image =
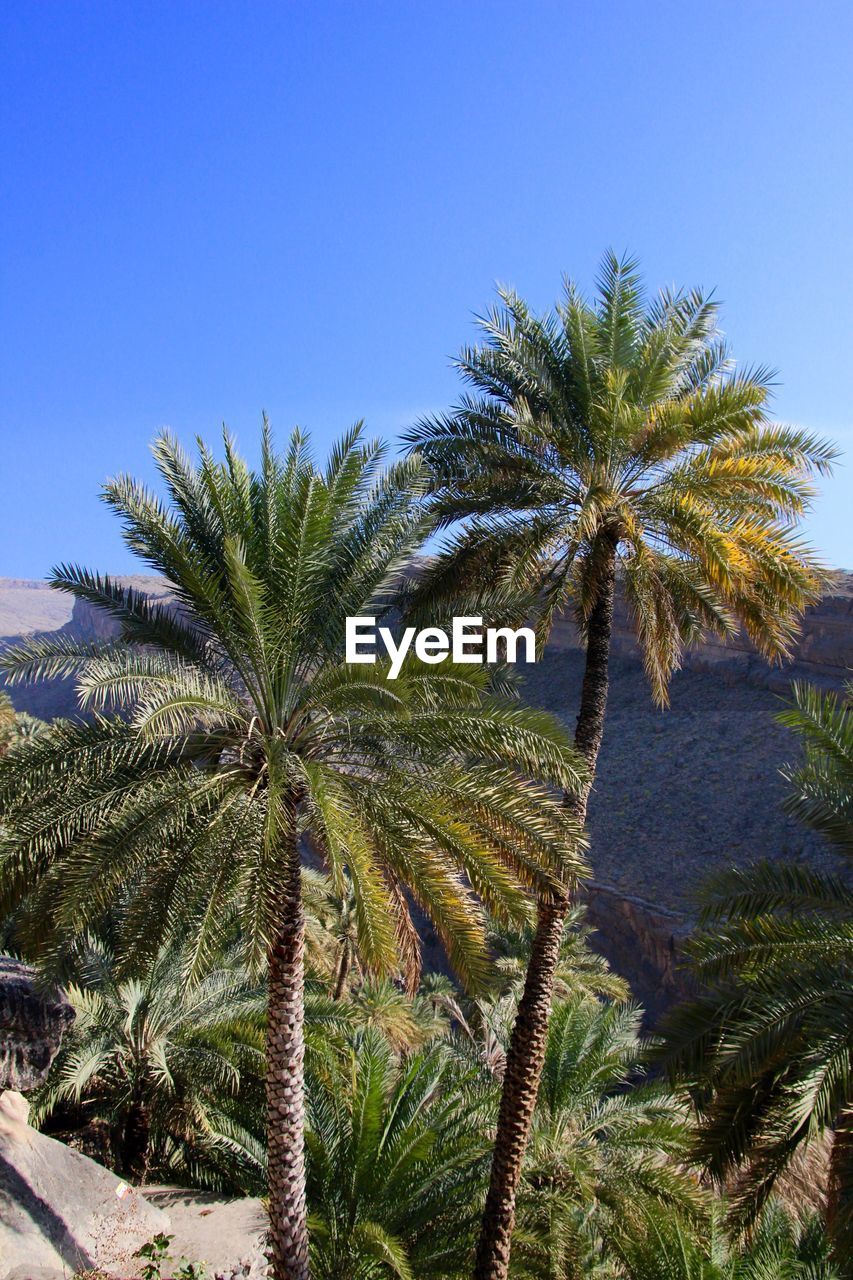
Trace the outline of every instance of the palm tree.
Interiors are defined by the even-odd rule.
[[[579,994],[555,1005],[549,1031],[540,1090],[519,1192],[517,1241],[512,1273],[544,1280],[584,1280],[593,1262],[615,1274],[625,1242],[645,1239],[648,1216],[663,1209],[671,1219],[694,1225],[704,1217],[703,1200],[695,1180],[680,1167],[688,1147],[687,1107],[661,1083],[642,1080],[643,1043],[639,1034],[642,1012],[630,1004],[603,1003]]]
[[[312,1273],[316,1280],[411,1280],[415,1277],[446,1280],[463,1275],[472,1250],[488,1165],[488,1142],[483,1128],[474,1123],[463,1078],[447,1054],[434,1048],[397,1060],[390,1044],[374,1029],[357,1038],[350,1060],[328,1086],[311,1088],[308,1107],[308,1190],[311,1213]]]
[[[733,1243],[723,1228],[719,1212],[712,1216],[710,1228],[700,1233],[665,1211],[659,1211],[648,1218],[645,1238],[633,1237],[622,1250],[623,1274],[633,1280],[840,1280],[829,1256],[828,1243],[819,1218],[814,1215],[798,1218],[777,1201],[769,1203],[749,1238]]]
[[[593,949],[590,940],[592,930],[585,920],[585,911],[580,905],[573,905],[567,915],[553,982],[553,999],[564,1000],[579,992],[623,1001],[629,998],[628,983],[611,969],[606,959]],[[493,959],[495,989],[502,994],[511,995],[517,1001],[522,995],[534,934],[532,924],[518,926],[493,926],[489,938]]]
[[[570,282],[553,312],[537,317],[513,291],[500,290],[500,305],[480,320],[484,343],[463,349],[456,365],[472,390],[451,413],[421,421],[407,438],[431,468],[436,517],[446,525],[466,521],[443,557],[418,587],[417,608],[434,612],[443,598],[456,594],[456,613],[537,613],[540,639],[546,638],[554,614],[571,604],[587,648],[575,742],[588,765],[587,783],[568,803],[582,823],[603,733],[614,604],[618,576],[657,703],[666,703],[668,682],[685,646],[707,630],[726,637],[742,625],[763,656],[776,660],[789,652],[801,612],[818,597],[820,578],[812,556],[795,534],[795,524],[813,494],[811,476],[829,470],[835,451],[813,435],[768,421],[769,376],[761,369],[736,371],[717,327],[717,306],[700,292],[664,292],[647,305],[635,263],[607,254],[600,272],[595,302],[588,302]],[[527,980],[509,1058],[491,1182],[477,1266],[478,1280],[500,1280],[507,1275],[515,1197],[543,1059],[554,972],[570,895],[566,891],[542,897]]]
[[[119,623],[118,639],[89,646],[68,638],[34,639],[4,652],[0,666],[10,680],[74,673],[88,722],[63,722],[6,756],[0,768],[0,806],[7,829],[0,848],[0,913],[20,907],[20,934],[36,952],[55,960],[122,894],[121,955],[139,962],[176,934],[189,940],[187,975],[192,980],[235,927],[244,941],[248,966],[267,975],[266,1078],[271,1245],[275,1280],[302,1280],[309,1273],[303,1151],[304,941],[300,847],[303,836],[321,851],[339,892],[350,877],[362,960],[377,972],[403,971],[416,982],[418,939],[408,907],[412,898],[429,914],[462,981],[477,984],[485,975],[483,904],[500,918],[525,917],[529,890],[543,894],[580,868],[577,822],[560,808],[549,786],[580,786],[580,766],[563,732],[553,719],[489,697],[485,668],[409,665],[394,682],[382,664],[350,666],[343,661],[346,618],[387,611],[424,529],[422,464],[414,458],[380,470],[382,446],[365,443],[357,427],[333,450],[325,471],[316,468],[298,431],[284,457],[276,453],[265,425],[260,470],[249,470],[226,434],[222,463],[203,445],[194,464],[168,435],[157,439],[153,452],[169,503],[126,476],[107,484],[104,499],[123,521],[126,544],[172,586],[174,606],[152,602],[130,586],[74,566],[56,569],[52,584],[93,605]]]
[[[533,926],[493,926],[488,934],[492,961],[492,976],[488,992],[472,999],[459,992],[449,981],[436,975],[426,975],[420,990],[452,1023],[457,1051],[461,1050],[498,1079],[503,1079],[506,1066],[509,1036],[523,988],[533,937]],[[554,999],[563,1000],[582,994],[592,997],[602,996],[619,1001],[628,1000],[628,985],[589,944],[590,929],[584,922],[584,909],[574,905],[567,916],[554,979]]]
[[[306,947],[309,961],[317,972],[331,980],[334,998],[340,1000],[344,994],[354,969],[357,977],[363,976],[358,951],[358,932],[356,914],[357,900],[351,883],[345,878],[339,892],[329,876],[310,868],[302,868],[303,896],[306,920]]]
[[[7,694],[0,690],[0,757],[18,742],[27,740],[43,730],[44,722],[24,712],[17,712]]]
[[[434,1041],[443,1039],[449,1033],[450,1023],[443,1010],[438,1010],[432,1002],[419,991],[411,995],[401,989],[400,985],[388,979],[368,978],[350,993],[348,1005],[354,1025],[364,1028],[373,1028],[380,1032],[396,1050],[402,1051],[419,1049]]]
[[[684,1074],[695,1085],[701,1118],[694,1152],[717,1181],[729,1183],[732,1216],[737,1226],[749,1226],[798,1152],[831,1130],[827,1222],[843,1276],[853,1275],[853,895],[848,876],[818,871],[800,864],[762,863],[725,872],[706,887],[702,929],[689,947],[704,990],[694,1000],[674,1010],[665,1026],[665,1054],[672,1070]],[[804,764],[787,772],[793,787],[786,807],[828,838],[841,853],[853,853],[853,718],[848,701],[796,684],[794,707],[778,717],[800,733],[806,748]]]
[[[139,978],[122,977],[111,949],[95,938],[86,938],[79,949],[75,980],[67,988],[77,1018],[64,1039],[47,1081],[34,1100],[33,1120],[43,1123],[70,1107],[78,1122],[106,1124],[109,1134],[108,1162],[124,1177],[142,1180],[159,1177],[236,1190],[259,1187],[263,1181],[264,990],[233,957],[225,957],[195,985],[186,984],[180,947],[166,948]]]

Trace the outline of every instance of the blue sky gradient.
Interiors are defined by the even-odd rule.
[[[606,246],[640,256],[650,284],[713,285],[724,304],[723,323],[740,360],[778,368],[777,416],[826,432],[852,452],[853,252],[850,215],[853,180],[853,7],[846,3],[691,3],[411,2],[96,3],[7,0],[0,13],[2,57],[0,355],[0,575],[37,577],[69,558],[112,572],[133,568],[114,521],[96,498],[101,480],[122,469],[151,478],[147,442],[165,424],[183,438],[214,437],[224,419],[253,457],[263,408],[283,439],[296,421],[312,432],[319,452],[356,417],[390,440],[419,414],[452,402],[458,386],[448,358],[471,334],[471,315],[489,304],[496,279],[511,283],[538,307],[552,302],[564,271],[588,286]],[[853,568],[853,474],[847,458],[815,509],[808,532],[830,563]]]

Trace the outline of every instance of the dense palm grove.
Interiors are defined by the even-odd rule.
[[[104,490],[134,553],[170,582],[176,605],[155,604],[118,582],[72,565],[57,569],[53,584],[109,614],[117,637],[95,645],[38,637],[1,655],[7,681],[73,675],[82,717],[42,727],[0,704],[0,915],[3,944],[66,985],[78,1016],[33,1107],[36,1121],[135,1182],[167,1181],[266,1196],[274,1280],[452,1277],[618,1280],[827,1279],[853,1276],[853,901],[844,863],[853,851],[853,731],[848,698],[797,686],[783,718],[801,741],[789,773],[790,810],[838,851],[838,875],[756,862],[709,884],[690,953],[697,993],[650,1036],[624,982],[590,948],[578,892],[589,873],[585,812],[604,726],[614,592],[627,593],[654,697],[663,704],[683,647],[708,629],[727,636],[742,625],[768,659],[789,653],[802,610],[820,594],[820,570],[795,528],[833,454],[822,441],[767,420],[767,376],[735,371],[717,329],[716,307],[701,295],[665,293],[648,305],[633,265],[606,258],[594,302],[570,286],[553,314],[536,318],[514,294],[484,320],[484,345],[464,351],[458,363],[472,390],[454,411],[416,427],[405,460],[385,466],[381,449],[353,429],[320,468],[299,432],[280,455],[265,425],[259,469],[249,469],[226,436],[222,462],[203,446],[195,463],[166,435],[154,447],[165,498],[122,476]],[[441,620],[453,613],[535,624],[543,642],[556,611],[573,607],[588,650],[576,735],[519,701],[511,668],[407,660],[394,682],[384,665],[347,665],[343,645],[347,616]],[[442,972],[422,971],[424,920],[443,944]],[[426,570],[414,559],[432,532],[451,533]]]

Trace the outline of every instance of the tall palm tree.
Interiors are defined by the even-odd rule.
[[[669,679],[685,646],[707,630],[727,637],[742,625],[762,655],[775,660],[789,651],[802,610],[819,595],[819,571],[793,528],[812,495],[812,474],[828,471],[835,451],[813,435],[768,421],[769,381],[765,370],[735,370],[717,327],[717,306],[700,292],[664,292],[647,304],[635,263],[606,255],[592,303],[567,281],[563,298],[551,313],[537,317],[513,291],[500,290],[500,304],[480,320],[483,344],[463,349],[456,365],[472,389],[450,413],[421,421],[408,438],[432,470],[436,514],[447,525],[466,522],[420,589],[418,608],[435,611],[440,600],[468,588],[455,611],[500,613],[518,595],[521,613],[535,608],[543,640],[556,612],[571,604],[587,647],[575,743],[589,765],[587,784],[568,801],[577,821],[583,821],[603,732],[608,689],[608,663],[618,576],[657,703],[665,703]],[[543,896],[526,984],[509,1057],[496,1150],[477,1266],[478,1280],[500,1280],[507,1275],[516,1192],[542,1065],[554,973],[569,894]]]
[[[561,810],[549,788],[581,785],[576,755],[556,721],[489,696],[484,668],[409,665],[394,682],[381,664],[350,666],[343,661],[346,618],[383,615],[425,530],[422,465],[414,458],[381,470],[382,449],[352,430],[333,451],[325,471],[315,466],[298,431],[284,456],[277,454],[265,425],[259,471],[249,470],[226,435],[222,463],[202,444],[195,464],[168,435],[155,441],[154,456],[169,502],[124,476],[105,486],[104,499],[122,520],[127,545],[170,584],[175,606],[152,602],[133,588],[74,566],[56,569],[52,582],[119,622],[119,638],[90,646],[69,638],[35,639],[3,653],[1,668],[11,680],[74,673],[88,722],[64,722],[5,757],[0,768],[0,806],[6,827],[0,850],[0,913],[22,903],[20,935],[53,959],[121,894],[124,899],[120,954],[144,958],[175,933],[189,939],[188,977],[201,973],[224,936],[239,927],[249,966],[267,974],[266,1076],[271,1244],[275,1280],[303,1280],[308,1273],[303,1141],[303,999],[304,939],[300,847],[303,835],[321,851],[339,891],[346,871],[355,895],[360,954],[371,969],[416,974],[418,941],[409,910],[409,895],[430,915],[461,980],[477,984],[486,971],[483,905],[502,918],[524,917],[530,889],[540,894],[580,869],[576,821]]]
[[[700,1119],[695,1152],[718,1182],[729,1182],[733,1218],[739,1226],[749,1226],[798,1152],[831,1130],[827,1221],[842,1275],[853,1276],[853,893],[848,876],[815,870],[803,865],[765,862],[723,873],[705,889],[703,928],[690,947],[703,990],[694,1000],[676,1009],[665,1024],[665,1058],[696,1087]],[[828,838],[845,855],[853,854],[853,717],[849,701],[796,684],[794,707],[778,718],[798,731],[806,746],[804,763],[788,772],[793,788],[786,807]]]

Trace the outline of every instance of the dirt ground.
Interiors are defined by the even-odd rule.
[[[255,1198],[223,1198],[217,1194],[162,1187],[143,1188],[147,1199],[170,1216],[173,1240],[169,1259],[177,1265],[182,1256],[191,1261],[205,1263],[212,1277],[247,1277],[251,1280],[258,1280],[264,1273],[266,1262],[263,1251],[266,1216],[261,1201]]]

